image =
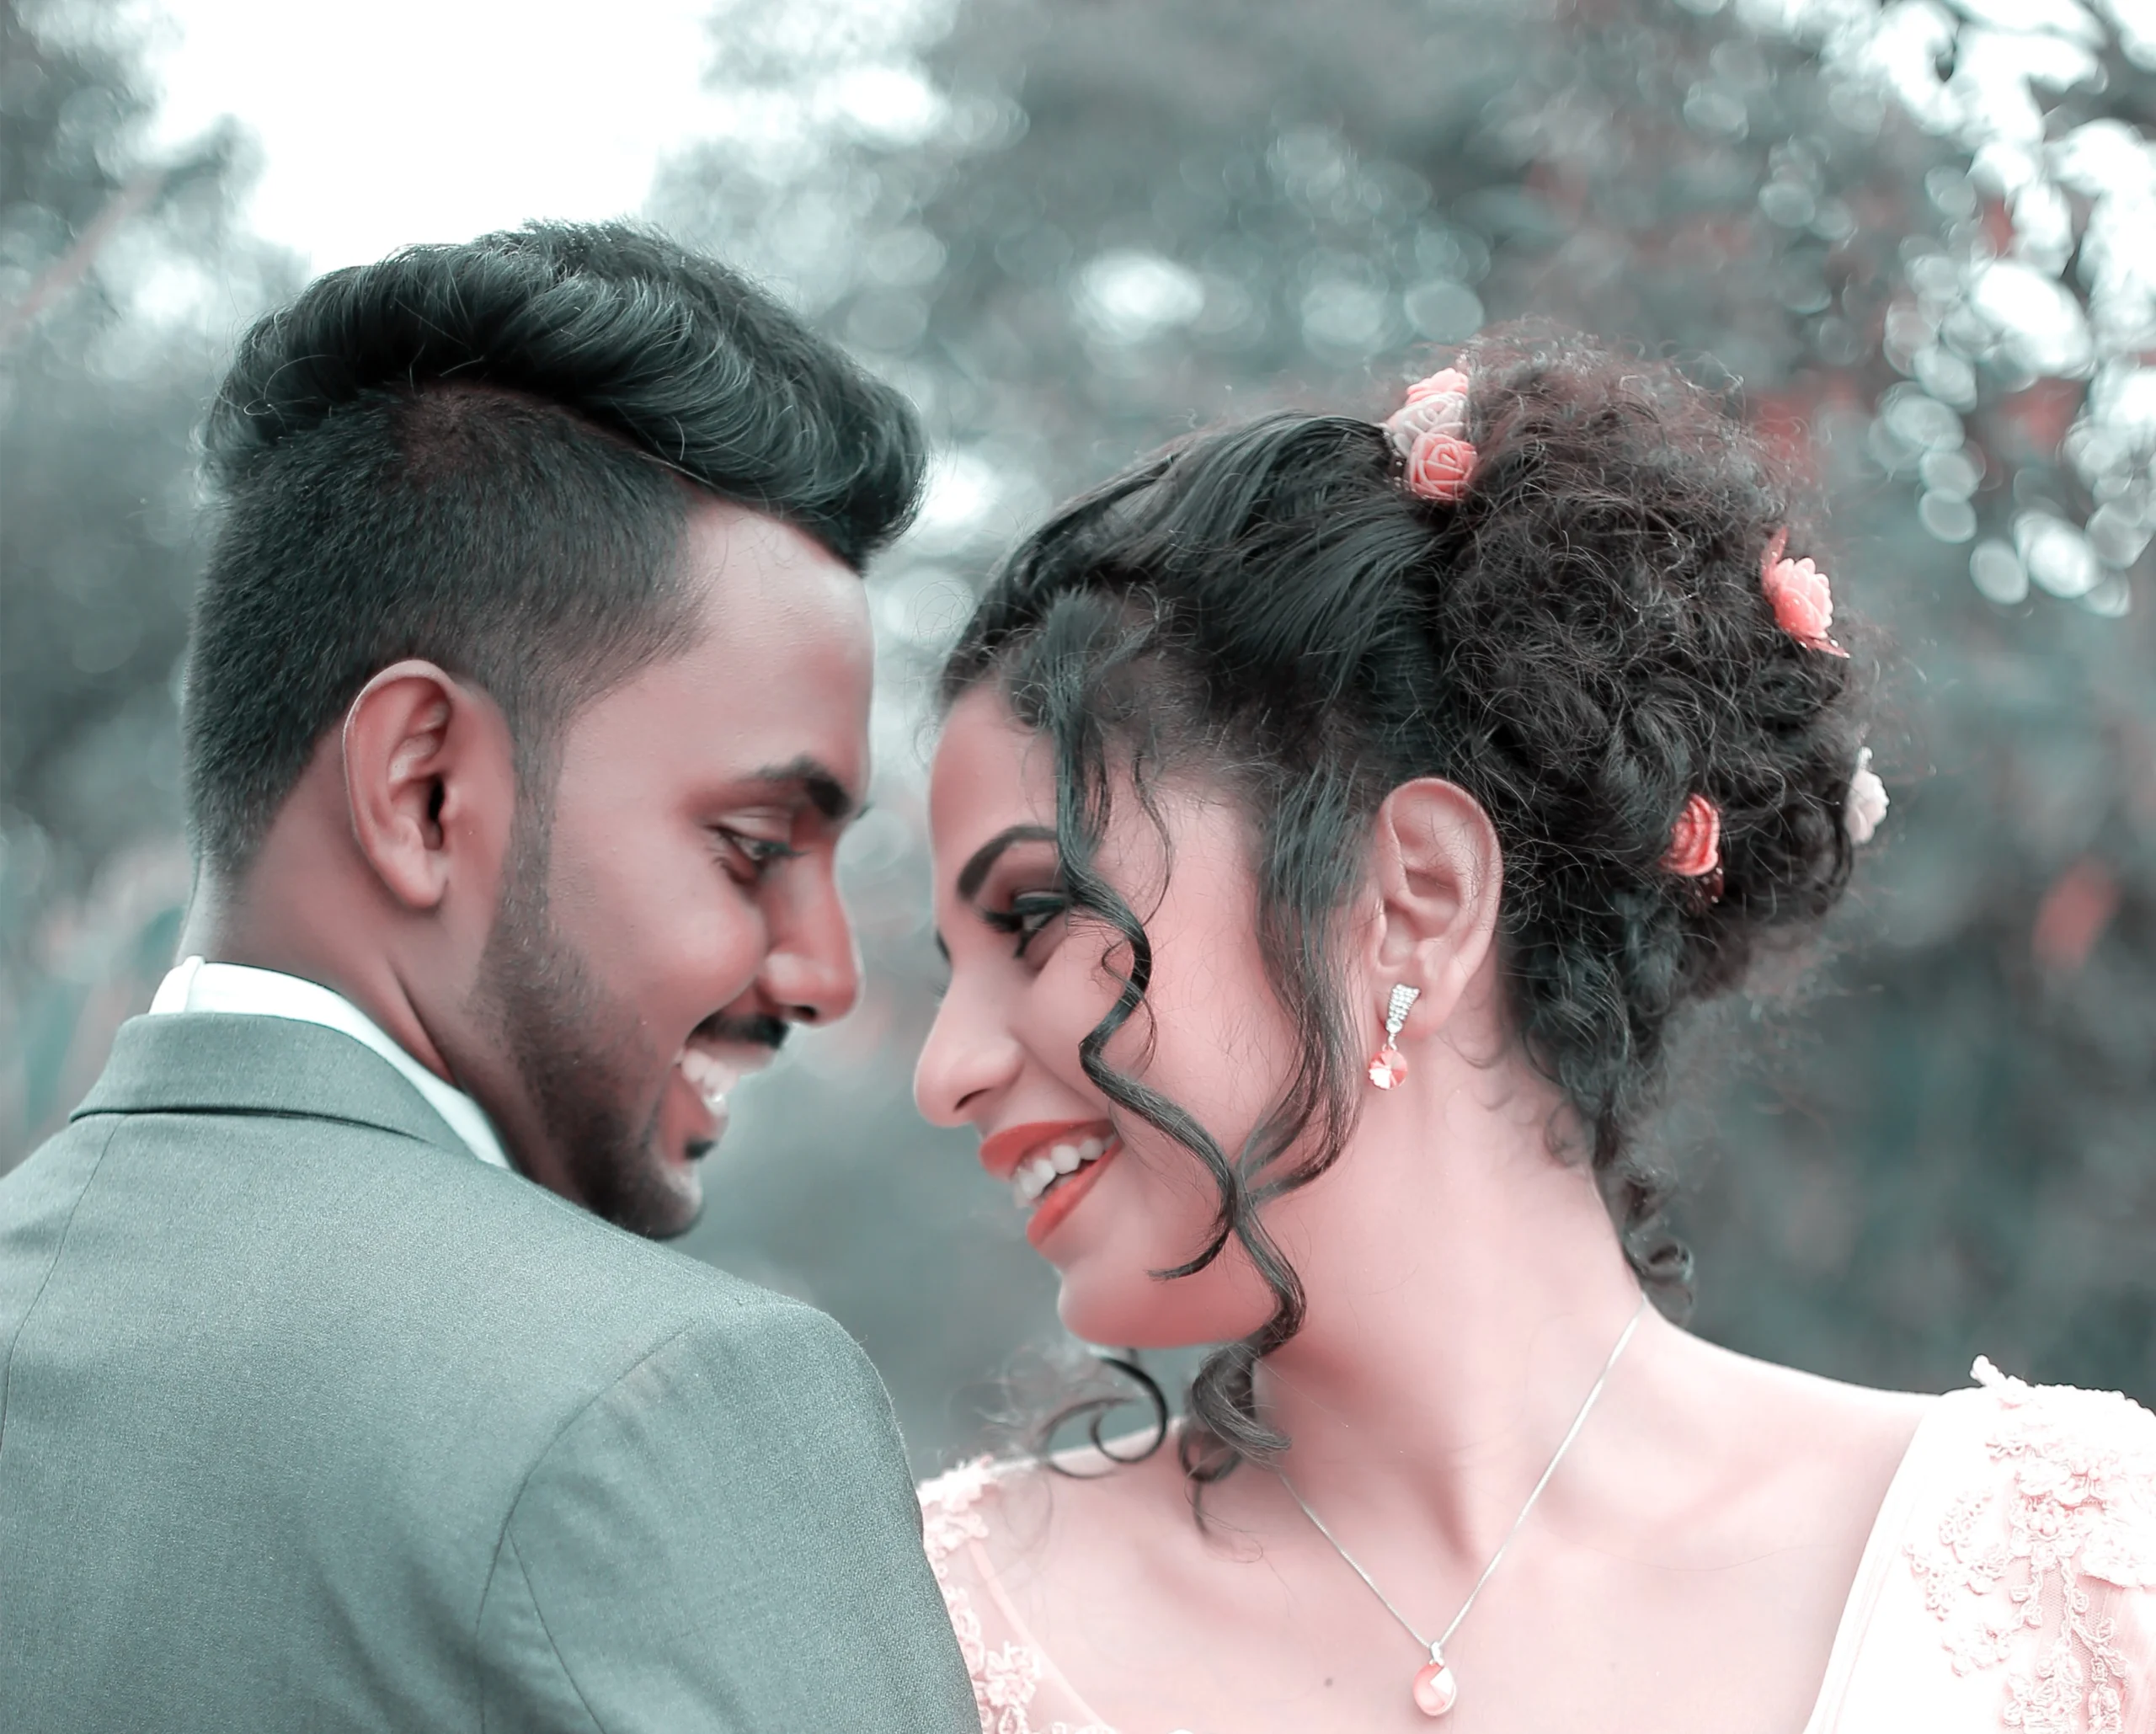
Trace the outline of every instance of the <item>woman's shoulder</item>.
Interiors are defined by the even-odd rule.
[[[2121,1393],[2059,1385],[2036,1385],[2004,1374],[1981,1357],[1972,1369],[1972,1386],[1941,1400],[1932,1420],[1920,1506],[1940,1518],[1935,1537],[1912,1536],[1908,1550],[1932,1572],[1952,1576],[1951,1560],[1970,1555],[1983,1535],[2036,1569],[2080,1573],[2121,1589],[2156,1590],[2156,1414]],[[2004,1525],[2004,1536],[1991,1535],[1983,1516],[1993,1515]]]
[[[1950,1395],[1949,1401],[1986,1400],[1975,1406],[2011,1421],[2002,1429],[2015,1437],[2094,1447],[2110,1462],[2114,1454],[2121,1470],[2156,1465],[2156,1413],[2119,1391],[2031,1384],[2001,1371],[1986,1357],[1979,1356],[1971,1368],[1971,1386]]]
[[[1013,1527],[1023,1527],[1029,1540],[1037,1542],[1038,1519],[1050,1509],[1054,1491],[1049,1484],[1054,1470],[1038,1460],[997,1458],[984,1454],[963,1463],[921,1484],[916,1491],[923,1512],[925,1542],[932,1561],[947,1559],[968,1543],[986,1545],[995,1555],[1004,1555],[1013,1542]]]
[[[1054,1464],[979,1457],[921,1485],[924,1546],[947,1605],[987,1734],[1113,1734],[1071,1685],[1036,1633],[1048,1607],[1049,1585],[1085,1563],[1068,1557],[1074,1537],[1103,1541],[1147,1476],[1101,1473],[1116,1465],[1059,1454]]]
[[[2051,1731],[2138,1727],[2156,1707],[2156,1416],[2120,1393],[2029,1384],[1978,1359],[1970,1387],[1940,1398],[1929,1411],[1887,1495],[1852,1598],[1829,1686],[1844,1720],[1816,1721],[1815,1727],[1873,1727],[1883,1705],[1967,1706],[1967,1716],[1928,1726]]]
[[[1014,1471],[1023,1473],[1022,1466],[1003,1465],[984,1454],[921,1483],[916,1490],[922,1510],[925,1545],[931,1561],[942,1564],[969,1542],[988,1539],[990,1515],[997,1498],[1001,1475]]]
[[[925,1540],[931,1560],[947,1559],[969,1545],[1006,1579],[1022,1582],[1053,1568],[1068,1572],[1080,1563],[1065,1555],[1141,1548],[1163,1522],[1188,1523],[1187,1491],[1171,1450],[1126,1456],[1087,1449],[1058,1453],[1051,1459],[975,1457],[920,1485]]]

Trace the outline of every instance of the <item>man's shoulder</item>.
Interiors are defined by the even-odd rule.
[[[26,1308],[40,1291],[82,1297],[68,1315],[83,1329],[137,1330],[124,1297],[150,1287],[190,1295],[194,1313],[220,1315],[212,1342],[251,1343],[257,1366],[275,1364],[302,1381],[311,1358],[330,1377],[362,1372],[382,1399],[396,1390],[485,1392],[496,1414],[543,1427],[676,1337],[799,1343],[810,1359],[844,1358],[850,1344],[838,1327],[810,1308],[612,1225],[517,1175],[391,1129],[309,1118],[191,1113],[99,1114],[78,1120],[0,1182],[0,1314],[13,1290]]]
[[[409,1690],[465,1694],[476,1677],[510,1723],[532,1721],[531,1693],[554,1682],[603,1707],[664,1701],[658,1722],[685,1726],[739,1688],[767,1726],[808,1726],[789,1709],[878,1631],[863,1705],[933,1699],[949,1643],[921,1555],[889,1405],[858,1347],[825,1315],[606,1224],[515,1176],[416,1137],[258,1117],[118,1113],[86,1117],[0,1182],[0,1382],[6,1398],[8,1497],[0,1502],[0,1548],[40,1589],[31,1646],[44,1677],[82,1689],[81,1630],[95,1628],[165,1667],[175,1619],[246,1664],[260,1654],[329,1674],[355,1652],[411,1658]]]
[[[519,1176],[489,1171],[461,1176],[459,1182],[483,1195],[500,1246],[515,1267],[483,1283],[475,1300],[495,1318],[499,1330],[522,1334],[512,1315],[559,1332],[573,1362],[590,1362],[587,1377],[610,1378],[639,1344],[649,1353],[676,1342],[734,1343],[745,1353],[798,1357],[801,1374],[860,1354],[849,1336],[827,1315],[801,1301],[727,1272],[675,1247],[632,1234]]]

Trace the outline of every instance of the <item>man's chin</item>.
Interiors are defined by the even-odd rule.
[[[664,1240],[680,1236],[693,1227],[702,1214],[705,1197],[698,1163],[709,1145],[691,1149],[678,1156],[670,1152],[657,1158],[638,1223],[623,1224],[648,1238]]]
[[[666,1241],[692,1229],[702,1213],[704,1198],[696,1153],[688,1148],[663,1151],[654,1144],[645,1145],[633,1163],[620,1166],[602,1186],[586,1191],[587,1207],[613,1224],[648,1239]]]

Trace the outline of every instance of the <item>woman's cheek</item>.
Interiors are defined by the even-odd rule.
[[[1187,1277],[1162,1280],[1153,1272],[1181,1266],[1198,1254],[1212,1236],[1216,1204],[1208,1180],[1202,1197],[1197,1188],[1171,1183],[1139,1166],[1150,1159],[1127,1152],[1120,1160],[1134,1171],[1107,1175],[1084,1208],[1110,1207],[1085,1224],[1075,1215],[1070,1226],[1086,1228],[1086,1243],[1062,1268],[1058,1312],[1065,1326],[1081,1339],[1105,1346],[1164,1348],[1230,1341],[1257,1329],[1273,1312],[1272,1297],[1238,1244],[1231,1241],[1208,1267]]]

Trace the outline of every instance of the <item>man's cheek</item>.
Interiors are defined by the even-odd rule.
[[[717,1006],[728,1004],[748,990],[759,971],[768,947],[765,924],[753,914],[736,910],[718,914],[704,925],[701,944],[683,945],[677,932],[673,956],[693,971],[698,986]]]

